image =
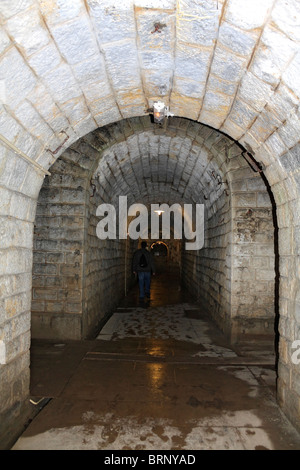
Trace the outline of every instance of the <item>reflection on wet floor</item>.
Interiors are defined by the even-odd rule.
[[[16,443],[13,449],[86,450],[151,450],[300,449],[300,437],[278,408],[276,401],[275,384],[276,380],[274,351],[270,342],[253,342],[232,346],[197,304],[179,288],[178,277],[173,273],[159,273],[153,282],[150,302],[145,306],[139,305],[137,285],[116,310],[93,341],[58,343],[35,341],[32,346],[32,366],[31,393],[35,398],[50,397],[50,401],[39,413]]]

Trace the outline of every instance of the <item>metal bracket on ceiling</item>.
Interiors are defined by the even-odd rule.
[[[60,134],[65,134],[66,136],[66,137],[62,143],[53,151],[49,149],[46,150],[48,151],[54,156],[63,146],[68,140],[69,138],[68,134],[64,131],[61,131]]]
[[[254,172],[259,173],[263,172],[265,168],[263,164],[262,163],[258,163],[250,153],[246,151],[245,151],[240,155],[242,155]]]

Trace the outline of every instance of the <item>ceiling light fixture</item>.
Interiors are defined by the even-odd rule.
[[[164,119],[169,117],[170,116],[174,116],[174,114],[169,112],[169,108],[161,101],[155,101],[153,105],[153,109],[150,111],[153,111],[154,122],[159,124],[163,123]]]

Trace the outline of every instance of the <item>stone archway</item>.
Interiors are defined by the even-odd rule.
[[[168,257],[169,250],[168,246],[165,242],[159,241],[158,242],[154,242],[151,246],[151,252],[152,250],[155,256],[156,252],[158,256]]]
[[[164,99],[175,116],[197,121],[220,131],[234,139],[262,165],[276,203],[280,261],[280,351],[278,389],[279,402],[295,425],[299,423],[299,373],[291,358],[293,342],[299,339],[299,232],[299,84],[299,36],[298,27],[299,5],[293,0],[243,2],[235,0],[195,3],[167,0],[162,3],[155,0],[116,2],[25,2],[4,0],[0,6],[2,19],[0,68],[1,92],[0,127],[2,136],[0,173],[2,222],[0,262],[1,285],[0,357],[1,361],[1,423],[11,423],[12,411],[20,415],[28,394],[31,297],[31,275],[33,228],[37,198],[47,170],[68,147],[96,129],[120,120],[145,115],[155,99]]]
[[[189,120],[173,118],[164,129],[151,124],[150,118],[128,120],[96,131],[79,141],[63,154],[51,168],[52,174],[44,183],[39,200],[35,232],[33,295],[32,303],[34,335],[49,337],[67,337],[80,339],[98,326],[83,327],[90,297],[95,297],[95,306],[102,306],[104,317],[112,306],[108,299],[110,274],[106,282],[101,273],[105,262],[105,272],[109,274],[109,256],[100,256],[98,269],[95,263],[95,246],[102,252],[109,241],[100,243],[96,239],[96,206],[103,202],[117,205],[119,196],[128,196],[128,204],[135,202],[146,203],[161,201],[171,205],[176,202],[201,203],[205,205],[205,247],[199,252],[186,252],[182,266],[183,277],[197,298],[201,298],[223,331],[236,341],[240,335],[259,333],[274,334],[274,233],[271,202],[259,170],[250,166],[244,155],[244,151],[230,139],[217,131]],[[106,302],[102,305],[100,291],[87,293],[85,286],[98,285],[90,279],[102,279]],[[122,240],[111,248],[117,255],[122,247]],[[111,255],[113,265],[123,262],[118,260]],[[127,129],[127,134],[120,133],[124,125]],[[123,285],[122,275],[116,284]],[[90,261],[88,253],[92,248],[93,254]],[[113,297],[117,301],[116,291]]]

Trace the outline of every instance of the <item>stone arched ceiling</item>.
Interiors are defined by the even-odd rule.
[[[95,131],[81,140],[98,152],[91,161],[92,175],[92,181],[98,180],[100,184],[99,189],[100,195],[104,201],[115,203],[120,195],[127,196],[129,203],[139,202],[144,204],[157,203],[203,203],[208,206],[213,205],[220,196],[230,192],[230,169],[234,168],[239,169],[248,166],[243,157],[243,150],[230,139],[216,130],[192,121],[180,118],[170,118],[164,129],[152,124],[148,117],[138,119],[131,119]]]
[[[255,152],[266,165],[271,164],[295,145],[300,127],[297,113],[300,94],[299,78],[300,64],[299,43],[300,35],[299,22],[300,6],[297,0],[174,0],[2,0],[0,4],[1,25],[0,42],[0,90],[1,94],[0,123],[1,135],[47,169],[63,151],[78,139],[97,128],[125,118],[145,115],[155,99],[163,99],[173,114],[195,120],[220,130],[240,142],[249,150]]]

